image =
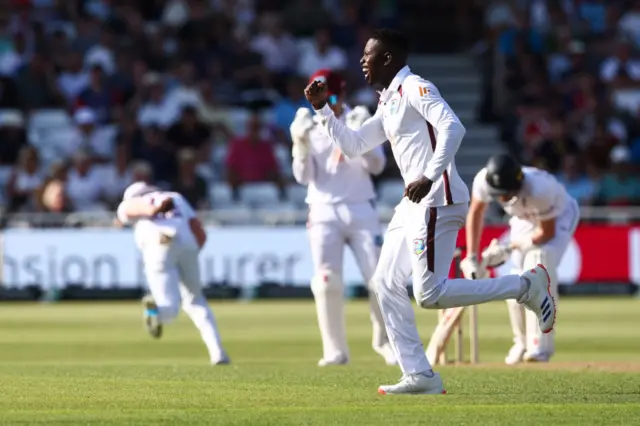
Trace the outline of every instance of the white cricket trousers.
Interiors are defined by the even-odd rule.
[[[383,320],[373,290],[370,285],[378,260],[382,243],[382,231],[377,212],[373,204],[369,202],[362,203],[318,204],[310,205],[307,227],[311,253],[315,271],[311,286],[315,299],[319,325],[323,346],[323,359],[334,359],[341,356],[348,357],[344,315],[344,285],[342,280],[344,251],[345,245],[350,248],[365,282],[370,290],[370,317],[373,327],[372,347],[379,348],[388,342]]]
[[[534,267],[539,263],[544,263],[551,279],[551,291],[558,305],[558,289],[557,268],[574,235],[580,220],[580,210],[577,202],[572,199],[556,219],[556,229],[554,238],[542,246],[535,246],[525,253],[519,250],[513,250],[510,260],[512,268],[511,273],[521,273]],[[527,354],[535,354],[539,353],[553,355],[555,351],[555,330],[544,335],[539,326],[539,321],[534,313],[525,309],[523,305],[514,300],[507,301],[510,320],[514,337],[514,344],[526,349]],[[535,225],[528,221],[513,217],[509,220],[510,230],[510,240],[515,240],[534,231]]]
[[[173,321],[177,316],[181,307],[190,318],[199,331],[209,353],[211,361],[215,362],[223,359],[226,355],[222,346],[215,318],[202,291],[202,286],[198,259],[200,251],[196,248],[186,247],[175,240],[168,244],[146,244],[142,251],[145,274],[149,289],[158,308],[159,320],[162,324],[167,324]]]
[[[495,300],[519,299],[527,289],[518,274],[482,280],[448,279],[459,230],[464,225],[468,204],[457,204],[441,207],[425,207],[403,198],[388,227],[374,279],[376,291],[388,334],[403,373],[410,374],[428,371],[432,368],[426,358],[423,345],[417,330],[413,308],[406,289],[406,281],[412,274],[413,292],[417,305],[427,309],[442,309],[479,304]]]

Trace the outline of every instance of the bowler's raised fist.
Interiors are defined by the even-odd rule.
[[[318,81],[314,81],[305,88],[304,93],[306,98],[316,110],[320,109],[326,104],[328,96],[327,89],[325,83]]]

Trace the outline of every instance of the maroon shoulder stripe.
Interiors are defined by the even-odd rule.
[[[453,204],[452,192],[451,191],[449,178],[448,171],[445,170],[443,174],[443,179],[445,191],[446,204],[449,205]],[[433,152],[435,151],[436,145],[436,138],[433,126],[428,121],[427,124],[430,139]]]

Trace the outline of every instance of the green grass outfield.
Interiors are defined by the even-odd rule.
[[[551,364],[510,368],[501,364],[511,339],[505,304],[496,303],[479,307],[481,366],[449,366],[441,369],[449,395],[440,396],[380,396],[375,392],[379,384],[395,382],[400,376],[398,368],[386,367],[370,348],[370,327],[365,302],[348,303],[348,331],[352,354],[352,365],[321,369],[315,366],[321,351],[312,302],[213,303],[223,338],[235,364],[229,366],[211,367],[197,333],[185,315],[166,329],[164,339],[153,342],[142,329],[140,305],[133,303],[0,304],[0,424],[50,424],[317,425],[460,425],[464,424],[545,425],[623,425],[640,424],[640,299],[563,299],[559,310],[557,355]],[[417,314],[423,338],[427,339],[435,323],[436,312],[421,311]]]

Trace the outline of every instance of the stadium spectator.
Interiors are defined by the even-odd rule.
[[[570,195],[578,201],[582,205],[591,205],[597,194],[598,188],[596,183],[582,170],[579,158],[576,155],[570,154],[563,157],[562,162],[562,171],[557,177],[559,181],[564,185]]]
[[[286,26],[294,36],[302,38],[312,36],[319,28],[326,27],[327,24],[332,22],[331,16],[322,3],[312,0],[295,0],[288,3],[283,12],[283,18]],[[314,71],[318,69],[323,67],[315,67]]]
[[[26,110],[42,108],[60,107],[65,105],[64,98],[57,88],[56,81],[55,71],[50,60],[46,58],[43,52],[37,52],[32,55],[29,64],[22,68],[16,75],[16,87],[20,102],[21,108]]]
[[[631,3],[630,9],[622,15],[618,23],[618,27],[621,34],[633,42],[636,48],[640,48],[640,0],[632,0]]]
[[[208,187],[206,181],[196,173],[196,168],[197,164],[196,151],[186,148],[178,151],[178,171],[176,179],[171,186],[172,190],[182,194],[190,204],[196,209],[203,210],[208,207]]]
[[[627,147],[620,145],[611,150],[610,159],[612,166],[610,172],[605,175],[600,183],[599,193],[597,197],[599,204],[610,206],[636,206],[640,205],[640,180],[634,170],[630,162],[631,158],[631,153]]]
[[[44,189],[42,197],[42,205],[45,212],[60,214],[61,213],[70,213],[74,211],[73,205],[65,191],[65,183],[59,180],[53,180],[48,183]]]
[[[101,211],[105,210],[104,198],[105,183],[101,174],[93,165],[91,157],[87,152],[79,151],[73,155],[72,161],[72,165],[68,173],[65,191],[74,207],[76,211],[87,212]]]
[[[71,157],[75,153],[82,150],[92,157],[93,161],[100,163],[108,162],[113,157],[114,133],[110,128],[99,125],[98,119],[95,111],[89,108],[83,107],[77,110],[74,115],[74,119],[76,126],[67,143],[67,156]]]
[[[97,122],[101,124],[108,124],[113,120],[114,114],[114,109],[118,106],[122,105],[123,101],[122,93],[116,90],[112,90],[107,79],[102,65],[97,63],[91,66],[89,74],[89,85],[80,94],[76,100],[76,107],[87,107],[92,109],[96,115]]]
[[[10,110],[0,114],[0,165],[14,165],[18,159],[19,153],[27,144],[27,135],[24,126],[24,116],[20,111]]]
[[[251,41],[251,48],[262,55],[265,67],[272,73],[281,78],[286,77],[295,70],[295,65],[297,61],[298,52],[296,43],[292,36],[285,31],[282,25],[281,18],[275,14],[265,14],[261,20],[262,31]]]
[[[70,52],[62,60],[62,65],[63,69],[60,73],[57,79],[57,86],[69,105],[73,105],[80,93],[86,89],[89,84],[89,74],[83,67],[81,55],[77,52]]]
[[[227,180],[236,193],[243,184],[258,182],[272,182],[279,186],[280,190],[284,193],[284,183],[274,151],[274,141],[264,139],[264,128],[259,115],[256,111],[248,120],[246,135],[232,140],[230,144],[226,160]]]
[[[104,197],[109,207],[112,209],[116,208],[118,204],[121,200],[125,189],[134,182],[130,168],[130,152],[126,145],[122,144],[118,144],[115,150],[114,162],[98,167],[102,175],[104,191]]]
[[[166,138],[173,147],[178,148],[191,148],[198,151],[199,158],[207,158],[207,152],[210,144],[211,130],[208,126],[201,122],[198,116],[197,109],[193,104],[183,106],[179,120],[168,129],[166,133]]]
[[[300,75],[308,78],[319,69],[325,68],[335,71],[341,71],[345,69],[347,65],[347,58],[345,52],[339,47],[332,44],[331,32],[329,28],[321,28],[316,31],[314,38],[314,43],[310,46],[303,50],[298,66],[298,72]]]
[[[274,106],[274,121],[276,128],[283,132],[287,135],[287,140],[289,137],[289,127],[293,121],[297,110],[302,107],[311,108],[304,96],[303,91],[306,85],[306,80],[295,77],[288,80],[286,87],[286,96],[282,97]]]
[[[626,42],[618,42],[615,48],[615,53],[603,61],[600,70],[600,77],[602,81],[615,88],[634,87],[640,86],[640,60],[632,56],[631,45]]]
[[[40,162],[37,150],[33,147],[29,146],[25,146],[20,151],[17,164],[14,168],[7,184],[7,201],[8,199],[7,211],[10,212],[20,211],[24,209],[34,210],[34,200],[33,196],[37,190],[43,183],[43,179]]]
[[[140,106],[137,113],[137,117],[138,123],[142,126],[157,126],[163,128],[167,128],[175,121],[178,111],[167,100],[163,79],[160,73],[154,72],[149,72],[144,75],[142,82],[143,86],[139,90],[138,96],[140,96]]]
[[[139,145],[134,145],[132,149],[132,158],[138,161],[147,161],[151,169],[151,172],[156,180],[160,182],[171,182],[175,176],[176,170],[175,148],[167,142],[164,131],[156,126],[151,126],[142,129],[142,139]]]
[[[30,54],[24,34],[21,32],[17,32],[13,34],[11,45],[0,57],[0,75],[5,76],[14,77],[19,70],[25,65],[27,64],[30,58]]]

